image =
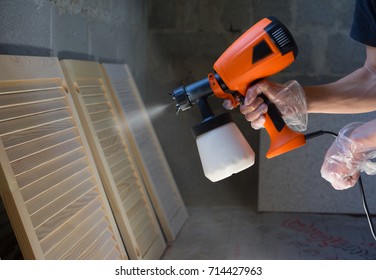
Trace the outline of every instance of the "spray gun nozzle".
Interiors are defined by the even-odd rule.
[[[176,115],[178,115],[178,114],[181,110],[180,105],[179,107],[176,103]]]
[[[178,87],[180,88],[175,89],[171,95],[173,100],[175,100],[176,103],[177,113],[188,109],[192,107],[192,104],[186,91],[184,86]]]

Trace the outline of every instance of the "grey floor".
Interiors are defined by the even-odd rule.
[[[179,259],[189,259],[193,260],[214,259],[257,259],[261,260],[276,259],[294,260],[333,259],[376,259],[376,242],[372,237],[365,216],[276,213],[257,213],[250,208],[189,208],[190,217],[176,239],[168,248],[162,258],[166,260]]]

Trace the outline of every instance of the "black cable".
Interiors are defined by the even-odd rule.
[[[336,137],[339,135],[335,133],[330,131],[318,130],[320,131],[314,131],[316,132],[309,133],[305,135],[306,140],[308,140],[325,134],[329,134],[335,137]]]
[[[361,195],[363,205],[370,229],[371,232],[374,239],[376,240],[376,236],[374,226],[371,218],[370,215],[366,200],[363,186],[362,177],[360,176],[358,180],[359,187]]]
[[[366,199],[361,175],[360,174],[358,181],[360,192],[364,210],[366,215],[370,230],[373,237],[376,241],[376,235],[372,219],[371,219]],[[339,136],[336,133],[329,131],[320,130],[315,132],[309,133],[305,135],[306,140],[308,140],[325,134],[329,134],[335,137]]]

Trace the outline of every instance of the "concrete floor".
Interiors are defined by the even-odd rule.
[[[252,208],[189,208],[190,217],[175,241],[168,248],[163,256],[163,260],[232,260],[241,259],[276,260],[280,259],[289,260],[329,260],[334,259],[355,260],[376,259],[376,242],[372,237],[365,216],[335,215],[307,214],[277,213],[256,213]]]

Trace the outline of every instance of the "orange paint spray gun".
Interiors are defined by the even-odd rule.
[[[239,154],[235,159],[223,160],[226,155],[220,153],[218,157],[206,163],[206,159],[218,154],[218,150],[214,151],[212,147],[217,146],[218,149],[224,149],[224,144],[221,140],[226,133],[234,133],[233,130],[215,135],[210,135],[213,130],[217,130],[232,122],[229,113],[217,116],[213,114],[207,101],[207,97],[213,95],[219,98],[229,99],[235,106],[244,99],[247,89],[253,84],[260,80],[273,75],[281,71],[291,64],[296,58],[298,51],[296,44],[291,34],[285,26],[273,16],[261,20],[238,38],[221,56],[214,64],[215,73],[209,73],[208,77],[186,86],[177,87],[171,95],[175,99],[178,112],[187,110],[195,104],[199,105],[203,121],[192,128],[193,134],[196,139],[205,174],[211,181],[217,181],[245,169],[253,164],[252,153],[249,149],[240,145],[246,152]],[[271,158],[295,149],[305,144],[306,140],[304,135],[289,128],[285,123],[278,109],[264,94],[260,94],[268,106],[268,111],[265,115],[266,120],[264,126],[270,138],[270,147],[265,157]],[[221,165],[212,168],[219,176],[210,176],[213,172],[205,170],[209,166],[221,160]],[[198,140],[203,137],[208,138],[203,149]],[[235,144],[237,139],[232,139],[236,141],[228,144],[234,149],[238,148],[240,144]],[[236,165],[248,157],[247,163]],[[232,154],[232,150],[226,148],[226,154]],[[230,170],[226,171],[227,166]]]

